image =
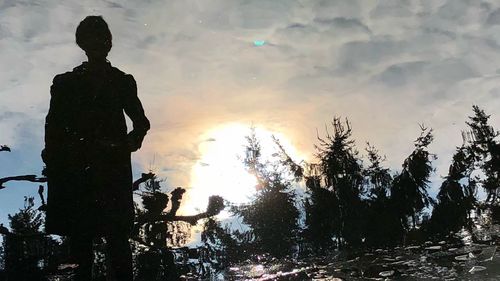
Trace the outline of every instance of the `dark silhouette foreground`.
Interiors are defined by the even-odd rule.
[[[132,280],[132,257],[128,240],[133,225],[134,211],[132,192],[131,152],[140,148],[144,137],[150,125],[137,94],[136,83],[132,75],[126,74],[111,65],[106,59],[107,55],[111,48],[111,34],[105,21],[99,16],[89,16],[82,21],[76,31],[76,42],[86,53],[88,61],[76,67],[70,72],[58,75],[54,78],[51,93],[50,109],[46,118],[45,133],[45,148],[41,155],[46,165],[45,172],[48,178],[48,191],[46,229],[47,233],[69,236],[72,259],[79,265],[76,280],[91,280],[91,271],[93,259],[92,242],[95,237],[104,237],[107,241],[111,273],[118,280]],[[127,134],[124,111],[133,123],[133,130]]]

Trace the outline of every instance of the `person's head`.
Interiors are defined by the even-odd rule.
[[[105,59],[110,50],[112,46],[112,36],[107,24],[101,16],[88,16],[82,21],[81,21],[76,30],[76,42],[79,47],[84,50],[87,55],[90,59]]]

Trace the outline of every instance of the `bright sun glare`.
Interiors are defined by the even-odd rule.
[[[199,145],[199,150],[201,157],[192,168],[191,175],[191,187],[187,193],[188,199],[184,207],[184,211],[188,213],[195,212],[197,209],[204,210],[208,203],[208,197],[212,195],[219,195],[230,202],[239,204],[247,202],[256,193],[256,180],[255,176],[249,173],[243,163],[245,151],[245,146],[247,142],[246,138],[251,132],[250,126],[241,124],[227,124],[215,128],[209,131],[201,137],[201,141]],[[289,140],[280,133],[270,131],[260,127],[255,127],[256,136],[260,143],[262,151],[261,152],[263,160],[272,159],[277,151],[272,136],[276,137],[291,157],[297,159],[298,155],[296,151]]]

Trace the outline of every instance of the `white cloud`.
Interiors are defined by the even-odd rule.
[[[440,158],[438,173],[445,174],[451,154],[450,137],[456,145],[466,117],[471,111],[471,105],[476,103],[494,115],[499,103],[496,77],[500,58],[500,4],[494,1],[451,0],[429,1],[410,0],[406,1],[236,1],[232,0],[198,1],[193,0],[161,1],[46,1],[4,1],[0,9],[0,60],[3,66],[0,80],[1,116],[7,112],[23,112],[19,116],[2,119],[0,141],[20,148],[34,142],[33,148],[43,145],[43,121],[48,105],[50,83],[55,74],[67,71],[84,60],[84,56],[74,43],[74,31],[79,21],[89,14],[103,15],[108,22],[114,37],[110,61],[123,70],[134,75],[138,83],[139,93],[153,126],[141,151],[133,157],[146,170],[154,155],[159,169],[165,169],[171,185],[188,185],[190,168],[198,156],[197,143],[203,132],[218,124],[235,121],[262,124],[290,135],[301,150],[312,152],[316,128],[322,128],[335,114],[351,118],[355,135],[361,145],[368,139],[386,154],[392,168],[399,169],[402,160],[412,148],[412,142],[418,134],[418,123],[423,122],[436,130],[436,140],[433,148]],[[21,124],[34,132],[29,136],[16,127]],[[267,44],[261,47],[252,46],[253,40],[266,40]],[[21,173],[27,168],[21,164],[12,171]],[[38,154],[29,159],[41,166]],[[494,125],[500,127],[499,119],[494,119]]]

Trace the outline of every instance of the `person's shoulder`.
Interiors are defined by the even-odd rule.
[[[73,79],[73,75],[74,76],[72,72],[64,72],[66,73],[57,74],[53,79],[53,84],[59,85],[57,84],[63,84],[68,81]]]
[[[82,63],[82,65],[76,67],[71,71],[63,72],[65,73],[57,74],[53,79],[53,84],[55,85],[59,85],[63,84],[70,83],[76,79],[84,72],[84,68]]]
[[[134,79],[133,76],[133,75],[127,73],[112,65],[111,70],[113,74],[114,75],[120,77],[124,79]]]
[[[127,85],[135,84],[136,83],[134,78],[132,74],[129,74],[123,71],[116,67],[112,66],[111,69],[113,70],[111,70],[114,76],[118,78],[121,82]]]

